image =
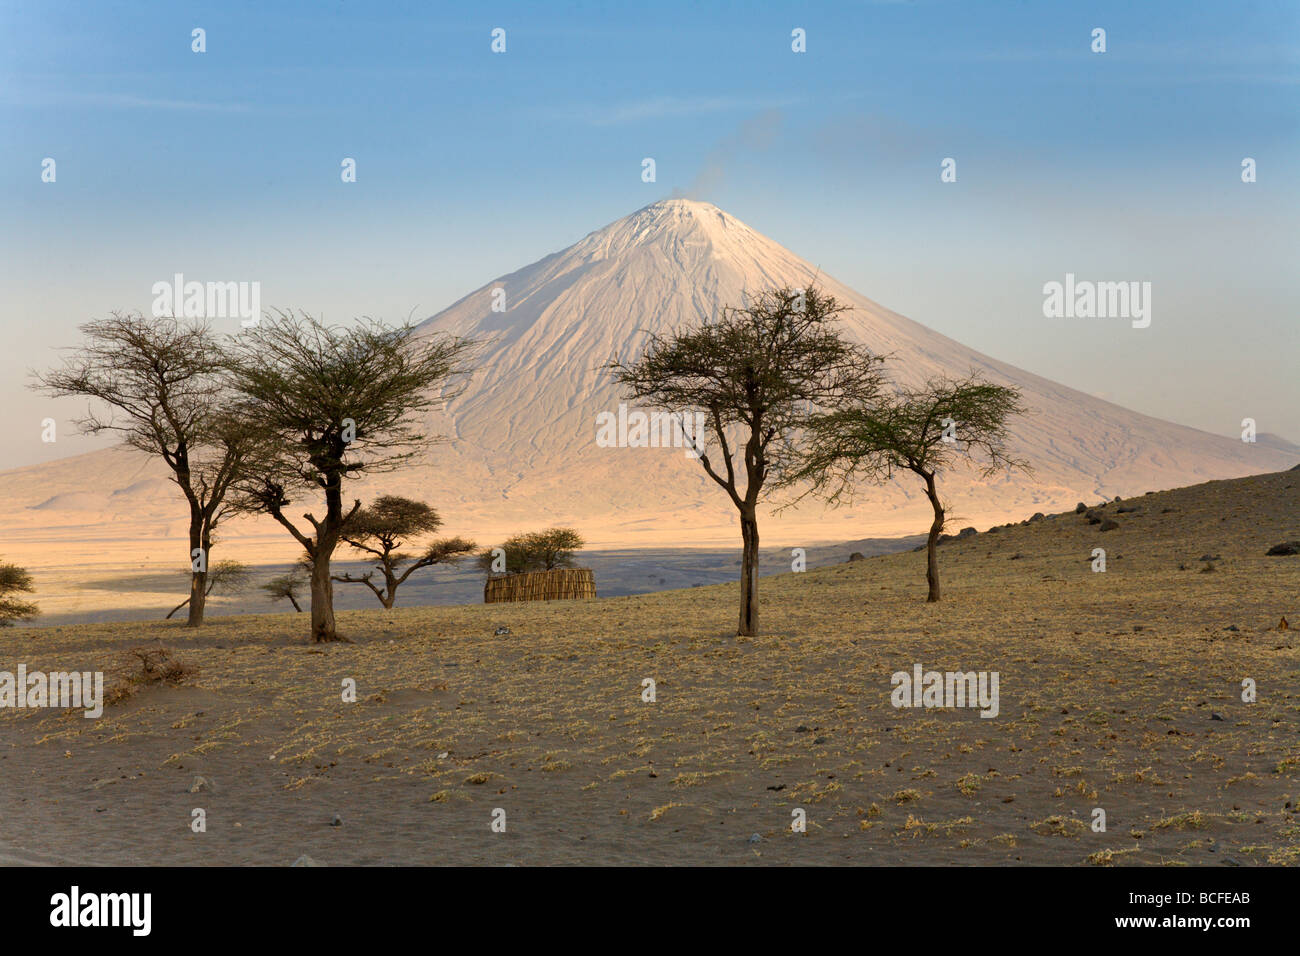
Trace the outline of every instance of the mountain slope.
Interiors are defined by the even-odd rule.
[[[599,367],[613,356],[628,358],[639,352],[648,331],[666,331],[743,301],[747,293],[781,285],[806,286],[814,281],[853,309],[842,319],[846,334],[880,353],[892,354],[890,374],[910,385],[942,372],[963,373],[973,369],[1023,390],[1032,414],[1014,424],[1014,448],[1034,465],[1036,474],[978,482],[968,475],[956,477],[945,486],[960,515],[987,520],[1109,496],[1288,467],[1296,461],[1295,448],[1248,445],[1128,411],[988,357],[876,304],[709,203],[670,199],[653,204],[588,236],[567,249],[487,285],[425,322],[423,328],[494,339],[471,390],[450,405],[441,426],[455,430],[457,467],[481,477],[506,504],[524,503],[550,514],[602,524],[607,540],[694,540],[731,535],[729,505],[695,463],[676,450],[597,448],[594,439],[597,413],[618,410],[619,390]],[[903,481],[896,487],[864,492],[871,509],[824,513],[816,506],[780,516],[779,525],[819,539],[916,530],[921,493]],[[492,312],[493,299],[503,293],[506,311]]]
[[[595,442],[597,414],[618,411],[620,391],[601,365],[638,354],[649,331],[665,332],[745,301],[746,294],[777,286],[817,284],[852,309],[842,319],[845,333],[878,353],[893,354],[888,368],[899,381],[912,385],[941,372],[963,374],[972,369],[1022,389],[1031,414],[1013,424],[1013,450],[1031,462],[1036,473],[983,480],[957,473],[941,485],[957,521],[982,525],[1098,499],[1292,467],[1300,450],[1274,438],[1251,445],[1141,415],[992,359],[875,303],[709,203],[669,199],[646,207],[558,252],[484,286],[423,323],[421,329],[491,339],[468,390],[429,418],[429,430],[450,440],[431,446],[400,473],[358,483],[353,493],[364,498],[387,491],[433,502],[448,519],[447,532],[473,535],[485,543],[517,530],[561,523],[577,525],[594,546],[616,547],[732,544],[737,536],[733,510],[723,494],[679,448],[599,448]],[[161,467],[127,450],[116,450],[0,473],[0,544],[9,554],[59,540],[74,549],[79,535],[175,539],[183,529],[184,510]],[[865,488],[858,504],[830,511],[815,503],[763,519],[764,546],[796,546],[814,542],[913,533],[929,524],[929,511],[919,486],[904,477],[885,488]],[[249,555],[293,556],[292,541],[277,528],[261,522],[228,528]]]

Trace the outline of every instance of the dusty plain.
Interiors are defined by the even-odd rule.
[[[196,632],[174,622],[76,624],[0,631],[0,668],[116,670],[129,647],[165,645],[198,673],[181,687],[146,687],[91,721],[77,711],[0,710],[0,862],[289,865],[305,854],[322,865],[457,864],[827,864],[1300,865],[1300,556],[1265,557],[1268,546],[1300,538],[1300,472],[1290,471],[1152,494],[1098,508],[1120,525],[1107,533],[1071,512],[943,544],[944,601],[925,604],[924,554],[907,551],[762,579],[762,637],[737,639],[735,583],[581,602],[344,610],[339,622],[352,644],[309,646],[305,614],[224,615]],[[984,720],[975,709],[894,709],[889,676],[919,663],[926,669],[1000,673],[1000,714]],[[792,810],[806,810],[807,833],[791,832]],[[1107,572],[1091,571],[1095,547],[1107,550]],[[206,811],[206,833],[191,832],[194,809]],[[357,703],[341,700],[347,678],[357,682]],[[1096,807],[1106,810],[1106,832],[1090,828]],[[506,832],[490,829],[495,808],[505,810]],[[656,702],[642,701],[645,678],[655,680]],[[1245,679],[1256,682],[1258,700],[1242,701]]]

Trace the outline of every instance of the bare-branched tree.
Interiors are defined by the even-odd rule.
[[[188,503],[190,586],[188,626],[199,626],[203,621],[214,530],[231,513],[226,500],[250,446],[250,436],[231,414],[231,399],[222,379],[222,352],[208,325],[169,318],[148,319],[137,313],[114,313],[111,318],[93,321],[80,327],[87,342],[66,359],[63,367],[35,376],[38,389],[58,397],[84,397],[92,400],[87,416],[76,423],[86,434],[117,433],[128,446],[163,459]]]
[[[311,634],[316,642],[340,640],[335,623],[330,560],[347,526],[362,504],[344,505],[344,482],[360,475],[392,470],[411,457],[416,447],[435,440],[420,430],[424,413],[459,392],[476,343],[450,335],[422,335],[410,324],[394,327],[368,320],[347,328],[332,327],[306,314],[277,311],[240,336],[228,349],[228,366],[233,386],[241,397],[240,413],[249,431],[260,438],[260,450],[239,482],[241,507],[271,514],[304,548],[311,557]],[[299,528],[285,511],[304,493],[322,497],[323,511],[303,513],[309,527]]]
[[[235,560],[221,560],[212,565],[208,570],[205,597],[211,596],[215,592],[226,594],[236,594],[248,588],[251,569],[245,564]],[[165,619],[169,619],[189,603],[192,599],[188,598],[171,610]]]
[[[337,582],[366,584],[385,608],[393,608],[397,588],[417,570],[437,564],[456,563],[465,555],[476,550],[474,542],[458,537],[435,540],[425,545],[420,553],[414,556],[400,551],[406,541],[435,533],[442,525],[442,519],[433,508],[422,502],[398,496],[385,495],[358,511],[348,523],[342,537],[351,548],[372,557],[377,563],[374,569],[357,576],[347,573],[332,578]],[[376,572],[383,576],[384,584],[382,588],[372,582]]]
[[[727,308],[718,321],[651,336],[643,356],[629,365],[615,360],[608,365],[633,398],[676,413],[697,410],[705,412],[709,443],[717,450],[697,447],[705,473],[725,491],[739,513],[743,546],[739,635],[758,634],[757,576],[759,547],[758,508],[766,482],[799,465],[801,434],[811,412],[869,403],[881,388],[880,358],[841,337],[832,320],[848,308],[815,288],[804,290],[784,288],[763,293],[745,308]]]

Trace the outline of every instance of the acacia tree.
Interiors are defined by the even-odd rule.
[[[297,613],[302,611],[298,598],[302,588],[309,583],[311,563],[309,556],[304,554],[291,568],[287,573],[275,577],[258,587],[267,593],[272,603],[287,598]]]
[[[423,413],[458,393],[475,343],[451,335],[419,335],[411,324],[394,327],[367,320],[348,328],[331,327],[306,314],[277,311],[234,341],[226,352],[231,383],[243,400],[239,411],[248,429],[259,438],[259,450],[239,482],[241,507],[270,514],[304,547],[311,559],[311,633],[316,642],[340,640],[335,623],[330,560],[346,528],[362,506],[359,500],[344,508],[344,482],[357,476],[392,470],[411,457],[417,444],[433,441],[419,429]],[[301,530],[285,512],[306,492],[321,496],[320,514],[303,513],[309,527]]]
[[[977,464],[984,478],[1011,467],[1030,472],[1027,462],[1012,457],[1007,449],[1007,419],[1025,412],[1018,389],[986,382],[974,371],[966,379],[935,378],[921,388],[901,389],[894,395],[869,404],[857,405],[816,416],[809,423],[809,450],[803,466],[788,477],[788,484],[810,478],[814,492],[835,503],[852,492],[852,481],[857,478],[883,482],[902,469],[920,476],[934,515],[927,539],[927,603],[941,600],[936,548],[948,511],[937,490],[937,476],[962,462]]]
[[[239,593],[247,588],[251,570],[246,564],[235,560],[223,560],[217,562],[209,568],[204,594],[205,598],[216,591],[229,594]],[[190,602],[191,598],[188,598],[169,612],[165,619],[169,619]]]
[[[348,573],[333,577],[333,581],[366,584],[385,608],[393,608],[397,588],[416,570],[442,563],[457,563],[462,556],[475,550],[474,542],[458,537],[441,539],[428,543],[417,557],[399,552],[404,540],[434,533],[442,526],[442,519],[433,508],[422,502],[398,496],[385,495],[356,513],[347,524],[341,538],[354,550],[370,555],[378,564],[374,569],[356,577]],[[384,588],[379,587],[371,581],[377,571],[384,577]]]
[[[208,324],[169,318],[146,319],[138,313],[113,313],[109,319],[92,321],[80,327],[87,341],[62,367],[36,376],[36,388],[56,397],[84,397],[93,400],[86,417],[76,423],[85,434],[118,433],[126,445],[162,459],[188,502],[190,585],[188,626],[199,626],[203,620],[214,531],[230,511],[226,500],[251,443],[246,431],[229,415],[229,396],[223,382],[221,351]]]
[[[15,621],[29,620],[39,615],[39,608],[34,604],[21,599],[15,595],[34,592],[34,588],[30,574],[23,568],[10,563],[0,562],[0,627],[12,626]]]
[[[848,308],[813,287],[805,291],[787,288],[762,293],[746,308],[727,307],[718,321],[680,329],[666,335],[652,334],[643,355],[630,365],[613,360],[608,366],[633,398],[678,413],[697,408],[705,413],[708,441],[718,449],[716,458],[692,439],[706,474],[725,491],[739,513],[742,538],[742,563],[739,635],[758,634],[757,584],[759,541],[757,511],[766,483],[798,464],[800,432],[813,411],[871,402],[881,386],[880,359],[861,346],[845,341],[831,322]]]
[[[575,555],[584,545],[584,538],[573,528],[555,527],[544,531],[519,534],[511,537],[498,548],[481,552],[477,560],[478,566],[485,571],[510,574],[575,567]]]

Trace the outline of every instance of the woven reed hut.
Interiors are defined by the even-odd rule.
[[[597,597],[592,569],[554,569],[556,570],[490,575],[485,582],[484,603],[544,600],[587,599]]]

